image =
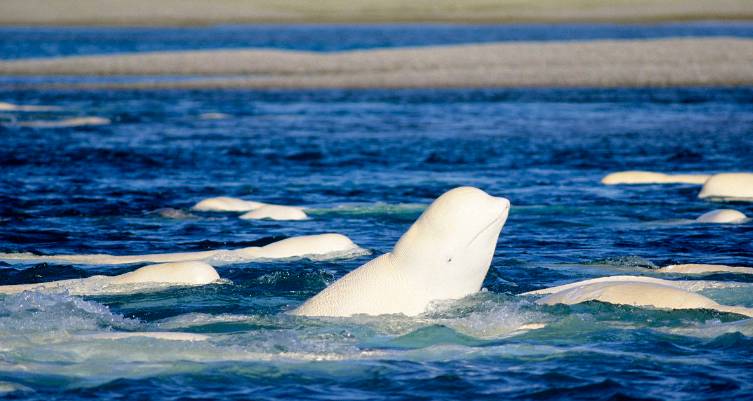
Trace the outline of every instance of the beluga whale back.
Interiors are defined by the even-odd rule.
[[[500,233],[509,213],[510,203],[507,199],[492,196],[479,189],[471,187],[459,187],[446,192],[434,201],[399,240],[391,252],[381,255],[346,275],[291,312],[295,315],[310,316],[350,316],[358,314],[378,315],[393,314],[417,315],[425,311],[431,302],[437,300],[458,299],[479,291],[489,268]]]

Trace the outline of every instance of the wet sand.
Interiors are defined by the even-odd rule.
[[[326,53],[268,50],[231,50],[146,53],[123,55],[89,56],[0,62],[0,75],[49,76],[85,76],[120,77],[120,82],[55,84],[64,87],[154,88],[331,88],[493,87],[626,87],[752,85],[753,81],[753,40],[728,38],[692,38],[686,39],[634,40],[627,41],[611,40],[568,42],[509,42],[492,44],[380,49]],[[122,82],[122,76],[142,77],[138,80]]]
[[[441,22],[464,23],[525,22],[573,22],[577,21],[642,22],[697,19],[753,19],[753,2],[746,0],[644,0],[639,2],[624,0],[546,0],[528,1],[506,0],[414,0],[409,2],[394,0],[325,0],[310,2],[295,0],[249,0],[245,1],[225,0],[108,0],[105,7],[101,0],[1,0],[0,5],[0,25],[150,25],[154,26],[223,24],[230,23],[351,23],[374,22]]]

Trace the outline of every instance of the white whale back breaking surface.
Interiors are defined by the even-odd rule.
[[[107,264],[112,265],[138,263],[158,263],[200,261],[207,261],[213,264],[226,264],[259,260],[304,257],[321,260],[365,253],[366,251],[361,248],[344,235],[331,233],[317,235],[294,237],[283,240],[260,247],[251,247],[232,250],[214,250],[194,252],[133,255],[86,254],[72,255],[37,255],[29,253],[0,253],[0,260],[11,263],[26,262],[49,262],[83,264]]]
[[[107,125],[111,123],[109,119],[101,117],[96,117],[92,116],[90,117],[75,117],[58,120],[36,120],[17,122],[18,126],[38,128],[64,128],[69,127],[92,126]]]
[[[545,295],[560,292],[574,288],[597,283],[609,283],[629,281],[634,282],[642,282],[655,284],[680,286],[682,282],[672,281],[650,277],[640,276],[618,275],[620,276],[611,276],[595,278],[558,286],[531,291],[521,294],[522,295]]]
[[[704,185],[698,197],[702,199],[707,199],[729,201],[753,201],[753,173],[724,173],[711,176]]]
[[[508,216],[510,205],[508,199],[493,197],[478,188],[460,187],[449,191],[437,198],[399,240],[392,251],[378,257],[349,273],[291,312],[296,315],[311,316],[350,316],[358,314],[378,315],[400,313],[411,316],[423,313],[432,301],[461,298],[479,291],[489,268],[500,232]]]
[[[645,171],[623,171],[609,174],[601,180],[602,184],[609,185],[627,184],[631,185],[640,184],[692,184],[703,185],[710,176],[707,174],[668,174]]]
[[[291,206],[273,205],[264,205],[240,216],[241,219],[252,220],[259,220],[263,219],[276,220],[306,220],[308,217],[303,208]]]
[[[655,279],[649,280],[645,277],[632,277],[636,280],[631,280],[626,276],[618,280],[611,280],[607,278],[601,281],[591,280],[558,287],[548,295],[538,300],[537,303],[547,305],[564,304],[571,305],[591,301],[598,301],[621,305],[627,305],[641,307],[651,307],[663,309],[708,309],[737,314],[753,317],[753,309],[744,307],[721,305],[709,298],[686,290],[675,285],[671,281]]]
[[[5,102],[0,102],[0,111],[18,111],[27,112],[48,111],[52,111],[61,110],[61,108],[56,106],[30,105],[22,105]]]
[[[161,287],[168,285],[204,285],[218,281],[220,278],[217,272],[212,266],[202,262],[178,262],[145,266],[134,271],[116,276],[94,276],[82,279],[72,279],[41,283],[12,285],[0,286],[0,294],[11,294],[26,291],[38,291],[67,292],[73,295],[80,295],[95,294],[105,292],[118,292],[118,290],[132,289],[134,285],[139,285],[139,290],[150,285]]]
[[[227,212],[246,212],[257,209],[265,205],[264,203],[249,201],[237,198],[227,197],[215,197],[202,200],[193,206],[191,210],[202,211]]]
[[[706,213],[700,216],[696,219],[697,222],[706,223],[740,223],[746,220],[747,216],[741,212],[733,209],[717,209]]]
[[[316,235],[293,237],[272,243],[262,247],[252,247],[239,250],[239,254],[250,259],[283,259],[297,257],[308,257],[320,260],[330,257],[339,257],[343,254],[361,252],[366,252],[357,245],[349,238],[345,235],[333,233]]]
[[[753,274],[753,268],[740,266],[732,266],[713,264],[681,264],[677,265],[669,265],[655,271],[662,273],[696,274],[722,273]]]

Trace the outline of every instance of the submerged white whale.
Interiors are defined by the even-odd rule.
[[[707,174],[668,174],[645,171],[623,171],[609,174],[601,180],[602,184],[608,185],[629,184],[627,185],[644,184],[695,184],[699,185],[703,184],[711,176]]]
[[[424,312],[432,301],[461,298],[479,291],[489,268],[501,229],[506,221],[511,203],[506,199],[491,196],[479,189],[470,187],[460,187],[446,192],[434,201],[399,240],[392,251],[378,257],[350,272],[291,312],[295,315],[312,316],[350,316],[358,314],[378,315],[400,313],[411,316]]]
[[[108,287],[117,286],[139,285],[152,284],[162,287],[166,285],[184,285],[189,286],[210,284],[220,279],[216,270],[210,264],[195,262],[183,262],[156,264],[142,267],[131,272],[115,276],[99,275],[81,279],[71,279],[40,283],[11,285],[0,286],[0,294],[12,294],[27,291],[65,291],[74,295],[85,295],[105,291]]]
[[[110,119],[99,117],[75,117],[73,118],[69,118],[58,120],[35,120],[18,122],[17,125],[25,127],[42,128],[64,128],[69,127],[92,126],[106,125],[111,123]]]
[[[76,255],[37,255],[29,253],[0,253],[0,260],[7,262],[51,262],[81,264],[111,264],[156,263],[196,261],[211,261],[215,263],[229,263],[242,261],[291,258],[296,257],[310,257],[319,259],[340,257],[347,253],[364,252],[346,236],[339,234],[331,233],[317,235],[292,237],[260,247],[250,247],[233,250],[214,250],[194,252],[133,255],[86,254]]]
[[[753,274],[753,267],[734,266],[711,264],[679,264],[677,265],[669,265],[656,270],[657,272],[664,273],[696,274],[723,273]]]
[[[697,222],[706,223],[740,223],[746,220],[747,216],[741,212],[733,209],[717,209],[709,212],[705,213],[697,218],[696,219]]]
[[[241,219],[252,220],[260,220],[264,219],[275,220],[304,220],[309,218],[302,207],[277,205],[228,197],[216,197],[205,199],[192,206],[192,210],[210,212],[248,212],[240,216]]]
[[[688,291],[672,281],[636,276],[622,276],[618,277],[607,277],[579,282],[524,294],[549,294],[539,299],[536,303],[548,305],[563,304],[571,305],[591,301],[597,301],[621,305],[627,305],[639,307],[652,307],[662,309],[707,309],[753,317],[753,309],[744,307],[722,305],[705,296]]]
[[[707,180],[698,196],[699,198],[704,199],[731,201],[753,201],[753,173],[723,173],[713,175]]]
[[[61,108],[57,106],[51,106],[29,105],[22,105],[5,102],[0,102],[0,111],[13,111],[30,112],[47,111],[51,111],[60,110]]]

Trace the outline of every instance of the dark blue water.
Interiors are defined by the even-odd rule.
[[[245,247],[295,235],[340,231],[371,251],[373,255],[334,261],[296,260],[219,266],[219,274],[233,283],[120,295],[76,297],[63,294],[0,295],[0,397],[36,399],[537,399],[657,399],[664,400],[749,399],[753,393],[753,320],[709,311],[660,311],[597,303],[544,308],[517,294],[546,286],[612,273],[651,274],[644,266],[678,263],[718,263],[753,266],[753,223],[728,225],[698,224],[691,220],[712,208],[731,207],[753,216],[753,203],[718,204],[697,199],[697,185],[602,186],[598,181],[609,172],[628,169],[680,172],[752,171],[753,163],[753,88],[675,89],[585,90],[155,91],[0,91],[0,102],[61,106],[56,112],[0,112],[0,252],[133,254]],[[347,272],[389,249],[426,206],[446,189],[471,184],[513,202],[482,293],[435,309],[418,319],[398,316],[342,319],[307,319],[284,314]],[[243,221],[234,214],[199,213],[188,210],[199,199],[221,195],[311,207],[311,220],[292,222]],[[0,263],[0,285],[123,273],[135,267]],[[753,307],[753,277],[719,273],[702,279],[740,284],[703,292],[719,302]],[[131,331],[182,331],[209,335],[209,341],[187,342],[140,338],[100,341],[84,335]],[[25,128],[18,123],[93,115],[111,120],[106,125],[62,128]],[[184,212],[183,218],[170,218],[154,212],[167,207]],[[519,333],[516,328],[527,323],[546,323],[542,329]],[[224,120],[205,120],[201,113],[226,113]]]
[[[439,24],[417,25],[298,25],[225,26],[170,28],[111,28],[107,27],[81,28],[48,28],[0,27],[0,59],[149,51],[183,50],[256,47],[319,51],[336,51],[364,48],[437,45],[505,41],[532,41],[614,39],[638,39],[706,36],[753,37],[753,22],[725,22],[696,22],[641,24],[565,24],[557,25],[535,24],[501,25],[447,25]]]

